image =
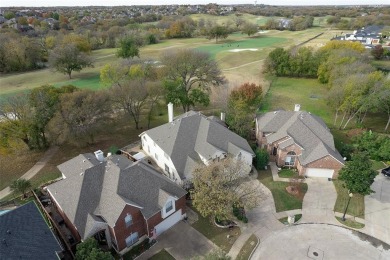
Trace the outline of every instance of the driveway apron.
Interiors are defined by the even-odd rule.
[[[305,180],[308,185],[308,190],[304,197],[302,209],[302,218],[300,223],[323,223],[338,224],[338,223],[334,216],[334,206],[336,201],[337,195],[336,190],[333,183],[324,178],[309,178]]]

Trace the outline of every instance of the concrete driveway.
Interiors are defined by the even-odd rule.
[[[305,181],[308,185],[308,190],[304,197],[302,209],[302,218],[300,223],[329,223],[336,224],[338,223],[334,216],[334,206],[336,201],[337,195],[336,190],[333,183],[324,178],[309,178]]]
[[[374,184],[370,187],[376,192],[370,195],[365,196],[365,225],[364,232],[381,240],[389,244],[390,244],[390,178],[379,174],[375,179]]]
[[[205,255],[212,250],[217,247],[203,235],[193,228],[187,223],[180,221],[173,227],[161,235],[157,239],[158,243],[151,248],[143,254],[137,259],[144,260],[148,259],[155,254],[164,249],[170,253],[176,259],[189,259],[196,256],[200,256]]]
[[[251,259],[253,260],[262,259],[272,260],[287,259],[376,259],[381,260],[390,259],[390,253],[388,245],[385,250],[381,244],[372,245],[376,241],[371,241],[364,236],[360,235],[356,232],[340,227],[324,224],[302,224],[285,228],[276,232],[260,243],[259,247],[255,251]]]

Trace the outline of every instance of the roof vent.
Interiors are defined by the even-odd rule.
[[[9,230],[7,230],[7,234],[11,234],[11,231]]]
[[[80,176],[82,176],[84,172],[82,172],[81,171]]]
[[[86,162],[85,158],[83,161],[84,162]]]
[[[98,161],[99,160],[100,162],[104,161],[104,155],[102,151],[100,150],[96,151],[94,153]]]

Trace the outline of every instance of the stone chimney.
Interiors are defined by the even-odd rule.
[[[103,162],[104,160],[104,155],[102,151],[100,150],[96,151],[94,153],[98,161]]]
[[[221,112],[221,113],[220,117],[221,121],[225,122],[226,117],[226,113],[225,112]]]
[[[295,111],[300,111],[300,109],[301,105],[299,104],[295,104],[294,112]]]
[[[172,122],[173,120],[173,104],[170,102],[168,105],[168,116],[169,122]]]

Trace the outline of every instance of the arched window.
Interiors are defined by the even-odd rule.
[[[288,152],[286,157],[285,160],[285,165],[288,166],[293,166],[295,165],[295,161],[296,153],[293,151],[289,151],[291,152]]]
[[[126,227],[129,227],[132,223],[132,216],[129,214],[127,214],[127,216],[125,218]]]

